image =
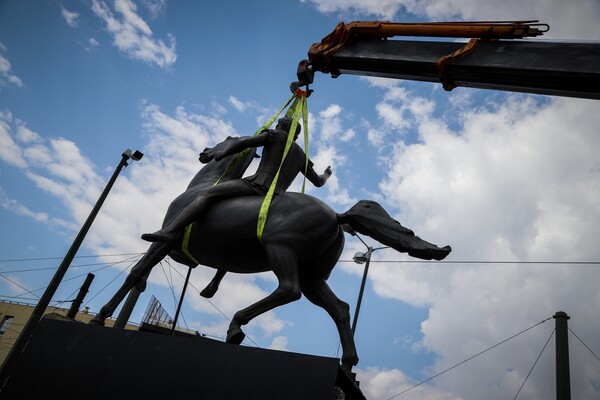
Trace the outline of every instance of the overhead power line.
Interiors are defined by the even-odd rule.
[[[59,257],[46,257],[34,258],[12,259],[0,259],[0,262],[15,262],[34,261],[57,260],[61,260],[65,257],[63,256]],[[132,256],[144,254],[145,253],[121,253],[117,254],[93,255],[89,255],[75,256],[74,259],[85,258],[111,257],[124,256]]]
[[[567,265],[600,265],[600,261],[577,261],[549,260],[545,261],[491,260],[444,260],[440,261],[432,260],[414,260],[400,259],[398,260],[372,260],[371,263],[398,263],[453,264],[524,264]],[[130,256],[138,256],[146,253],[121,253],[119,254],[90,255],[74,257],[77,258],[94,258],[107,257]],[[59,257],[44,257],[40,258],[6,259],[0,261],[1,262],[21,262],[34,261],[55,260],[62,259]],[[52,270],[56,267],[45,267],[47,268],[5,271],[0,272],[5,273],[34,272],[45,270]],[[73,265],[70,267],[83,267],[109,264],[107,263],[94,263],[90,264]],[[353,260],[339,260],[340,263],[353,263]],[[119,263],[119,261],[111,264],[112,265]]]

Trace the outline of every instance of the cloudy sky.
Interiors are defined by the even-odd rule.
[[[554,328],[553,314],[562,309],[570,315],[571,378],[573,398],[588,399],[600,397],[600,362],[581,342],[600,355],[599,233],[600,211],[600,103],[596,101],[457,88],[447,93],[437,84],[343,76],[335,80],[319,73],[309,103],[310,155],[319,171],[331,164],[334,175],[324,188],[308,190],[341,213],[361,199],[377,200],[396,218],[425,239],[455,249],[444,263],[419,263],[391,250],[375,251],[355,336],[361,360],[356,370],[368,399],[507,399],[554,398],[554,348],[552,340],[527,379],[528,374]],[[398,21],[522,20],[539,19],[552,27],[542,40],[599,41],[600,4],[595,0],[509,0],[502,2],[487,0],[309,0],[249,2],[177,2],[165,0],[100,0],[28,1],[6,0],[0,3],[0,299],[36,303],[126,148],[142,150],[144,158],[123,171],[81,249],[52,304],[72,299],[89,271],[97,275],[85,304],[97,312],[124,280],[123,273],[147,247],[138,236],[159,227],[169,202],[183,190],[198,168],[197,153],[230,135],[250,135],[287,100],[298,62],[305,57],[310,46],[329,33],[339,21],[383,19]],[[257,318],[248,325],[245,345],[336,357],[339,349],[334,324],[324,312],[303,299]],[[210,303],[198,295],[213,273],[201,267],[195,269],[183,309],[183,325],[209,335],[224,338],[228,320],[236,311],[267,295],[277,285],[273,275],[226,276],[220,291]],[[186,268],[169,260],[156,267],[132,317],[139,323],[151,296],[155,296],[173,316]],[[352,262],[352,255],[366,246],[348,236],[345,252],[329,281],[334,291],[354,309],[363,267]],[[521,335],[401,395],[407,389],[534,325]]]

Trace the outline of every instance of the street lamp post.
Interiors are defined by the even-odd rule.
[[[372,253],[378,250],[388,248],[387,246],[376,248],[369,246],[355,233],[354,234],[367,248],[367,252],[363,253],[359,252],[354,255],[353,261],[358,264],[365,264],[364,270],[358,297],[351,329],[354,337],[356,328],[364,291],[371,259]]]
[[[1,391],[15,366],[19,356],[25,348],[62,280],[93,222],[118,176],[122,169],[130,164],[129,160],[138,161],[143,157],[143,153],[139,151],[132,152],[129,148],[122,153],[122,158],[96,203],[75,239],[57,270],[52,280],[41,297],[28,321],[25,325],[21,333],[7,357],[0,370],[0,391]]]

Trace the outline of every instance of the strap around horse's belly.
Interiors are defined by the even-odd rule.
[[[191,223],[185,228],[184,232],[181,248],[183,252],[189,259],[191,261],[198,265],[200,264],[195,258],[188,250],[191,233],[193,225],[193,223]]]

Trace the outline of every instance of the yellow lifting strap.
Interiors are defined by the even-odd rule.
[[[305,152],[306,156],[305,165],[305,173],[307,172],[308,162],[308,118],[306,94],[300,90],[294,95],[295,99],[294,102],[285,115],[292,118],[292,121],[283,155],[278,170],[261,206],[259,213],[257,227],[257,236],[261,244],[270,205],[275,191],[281,169],[288,153],[294,142],[295,131],[301,114],[303,115]],[[302,187],[302,194],[304,191],[305,181]]]
[[[292,103],[285,116],[293,118],[283,155],[278,171],[260,208],[257,226],[257,237],[262,243],[262,236],[266,222],[269,209],[282,165],[294,140],[295,131],[299,121],[300,113],[302,113],[304,126],[304,140],[306,157],[305,166],[305,176],[308,168],[308,117],[306,96],[306,92],[298,90],[286,102],[265,124],[256,131],[254,135],[259,134],[270,127],[288,105]],[[200,264],[190,252],[188,248],[193,225],[193,222],[185,228],[181,248],[183,252],[190,260],[196,264]],[[220,184],[220,182],[238,162],[244,158],[249,149],[241,152],[234,158],[214,185]],[[302,186],[302,193],[304,193],[306,176]]]

